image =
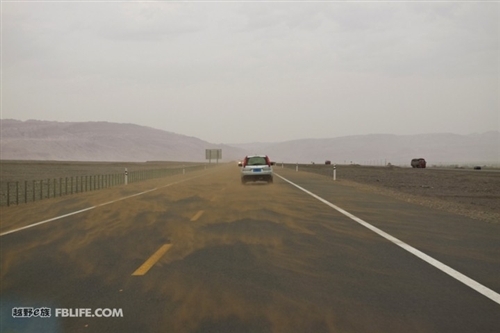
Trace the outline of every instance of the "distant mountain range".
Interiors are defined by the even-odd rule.
[[[1,138],[0,147],[2,160],[54,160],[77,161],[128,161],[132,162],[151,161],[183,161],[190,162],[205,161],[205,149],[223,149],[223,160],[228,161],[240,158],[244,153],[241,149],[222,145],[215,145],[197,138],[182,135],[139,125],[102,122],[62,122],[31,120],[23,121],[7,119],[1,121]]]
[[[430,165],[475,164],[500,165],[500,132],[492,131],[480,134],[460,135],[443,133],[439,134],[401,135],[379,134],[350,136],[322,139],[304,139],[275,143],[254,143],[217,145],[195,138],[139,125],[102,122],[59,122],[34,120],[24,121],[1,119],[0,159],[4,160],[55,160],[78,161],[185,161],[205,161],[205,149],[220,148],[223,152],[223,161],[237,160],[248,154],[261,153],[269,155],[276,162],[323,163],[326,159],[338,164],[349,163],[368,165],[381,165],[388,163],[399,165],[408,165],[411,158],[424,157]]]
[[[348,136],[325,139],[305,139],[278,143],[231,145],[243,149],[257,151],[264,151],[276,161],[325,163],[323,162],[330,159],[332,163],[342,164],[382,165],[389,163],[396,165],[404,165],[408,166],[412,158],[425,158],[430,165],[482,164],[500,166],[500,131],[490,131],[481,134],[461,135],[445,133],[435,134],[405,135],[375,134],[368,135]]]

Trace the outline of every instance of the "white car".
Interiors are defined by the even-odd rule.
[[[242,162],[241,177],[241,183],[245,184],[250,181],[265,181],[269,183],[273,183],[273,172],[272,165],[274,165],[274,161],[272,163],[267,155],[253,155],[249,156],[246,156]]]

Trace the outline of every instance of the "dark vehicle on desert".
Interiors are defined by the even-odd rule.
[[[326,160],[325,163],[325,165],[331,165],[331,161],[330,160]]]
[[[423,158],[415,158],[411,160],[411,164],[412,168],[426,168],[426,160]]]

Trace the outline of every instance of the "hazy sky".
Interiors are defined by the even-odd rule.
[[[474,2],[262,2],[202,2],[101,2],[95,1],[27,2],[2,0],[2,118],[72,121],[103,121],[139,124],[200,138],[213,143],[273,142],[304,138],[322,138],[371,133],[413,134],[439,132],[466,134],[500,129],[500,3]]]

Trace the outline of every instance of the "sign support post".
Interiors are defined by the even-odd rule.
[[[214,159],[215,159],[217,164],[218,164],[219,159],[222,159],[222,149],[206,149],[206,159],[209,160],[209,164],[211,164],[211,160]]]

